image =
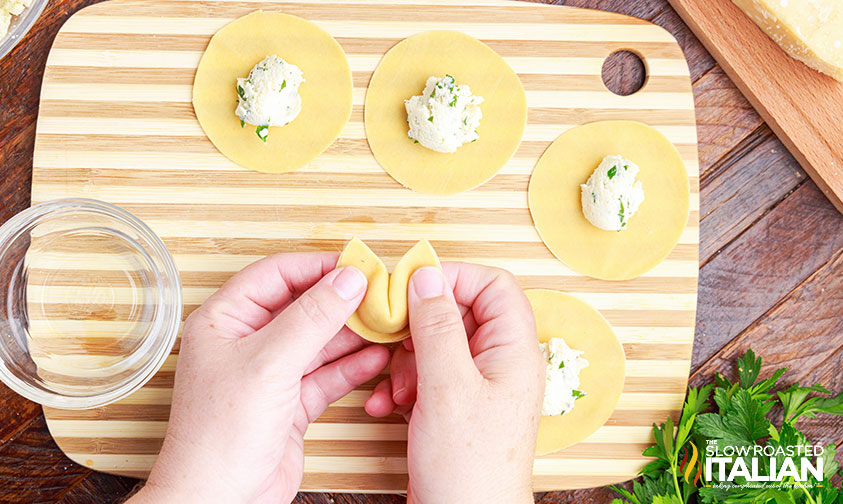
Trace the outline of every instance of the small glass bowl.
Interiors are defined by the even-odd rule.
[[[30,30],[42,13],[49,0],[32,0],[31,4],[27,7],[18,15],[13,15],[6,35],[0,38],[0,60],[15,47],[24,37]]]
[[[160,369],[170,353],[178,335],[183,307],[180,280],[174,262],[161,240],[138,218],[111,204],[89,199],[61,199],[38,204],[13,217],[0,227],[0,351],[0,380],[20,395],[46,406],[64,409],[87,409],[99,407],[123,398],[140,388]]]

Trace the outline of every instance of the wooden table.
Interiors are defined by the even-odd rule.
[[[612,10],[648,19],[669,29],[683,45],[694,83],[701,164],[701,261],[697,326],[691,384],[708,382],[715,370],[732,375],[735,356],[750,346],[764,358],[766,372],[775,367],[788,366],[787,382],[822,383],[836,391],[843,389],[843,250],[843,218],[821,194],[665,0],[562,0],[551,3]],[[26,401],[0,384],[0,502],[119,502],[138,484],[136,480],[97,473],[69,461],[52,442],[39,405]],[[0,200],[0,223],[29,205],[33,143],[41,79],[48,49],[59,27],[73,12],[98,0],[52,0],[26,39],[0,63]],[[843,421],[834,417],[803,420],[800,425],[813,442],[843,444]],[[607,503],[615,496],[606,489],[554,493],[536,496],[539,503]],[[403,497],[329,494],[301,494],[296,503],[403,503]],[[636,79],[626,64],[607,69],[607,80],[631,87]]]

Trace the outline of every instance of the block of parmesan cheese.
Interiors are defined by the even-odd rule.
[[[739,7],[777,43],[790,55],[811,67],[831,76],[839,81],[843,81],[843,0],[731,0]]]

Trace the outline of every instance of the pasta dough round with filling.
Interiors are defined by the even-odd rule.
[[[622,391],[625,377],[625,358],[623,349],[607,321],[599,313],[586,303],[566,294],[551,290],[537,289],[525,291],[535,316],[539,342],[546,342],[553,338],[563,338],[570,348],[583,352],[582,356],[590,364],[579,372],[580,388],[585,395],[577,400],[575,408],[563,415],[542,416],[539,425],[536,454],[541,455],[557,451],[581,441],[591,435],[607,421],[614,410]]]
[[[558,137],[540,158],[531,176],[528,193],[529,208],[540,237],[556,257],[579,273],[604,280],[625,280],[637,277],[654,267],[666,257],[678,242],[687,223],[689,208],[689,184],[687,172],[678,152],[668,139],[652,127],[633,121],[603,121],[590,123],[570,129]],[[581,200],[581,187],[606,156],[618,154],[632,161],[640,168],[638,177],[646,192],[646,198],[622,231],[609,231],[596,228],[584,217]]]
[[[525,93],[518,77],[505,61],[489,47],[470,36],[454,31],[432,31],[412,36],[397,44],[384,55],[369,83],[364,110],[367,137],[374,156],[387,173],[403,185],[417,191],[438,194],[452,194],[475,188],[494,176],[512,156],[520,143],[526,121],[527,110]],[[422,93],[428,77],[452,75],[458,83],[468,85],[474,95],[483,97],[482,112],[477,141],[464,144],[453,153],[441,153],[426,148],[409,138],[405,100]]]
[[[293,171],[304,166],[328,147],[339,134],[350,116],[352,99],[351,71],[342,48],[330,35],[313,23],[298,17],[279,13],[257,11],[235,20],[219,30],[211,39],[199,63],[193,85],[193,106],[202,129],[220,152],[239,165],[256,171],[277,173]],[[256,134],[254,127],[242,127],[235,110],[237,103],[236,78],[247,76],[254,65],[269,55],[275,55],[300,68],[307,80],[298,90],[301,100],[301,111],[294,121],[283,126],[270,128],[268,142],[264,144]]]
[[[410,277],[415,270],[423,266],[433,266],[441,268],[437,255],[427,240],[420,241],[404,254],[390,275],[381,259],[367,246],[357,238],[353,238],[345,247],[338,260],[337,267],[354,266],[361,270],[368,279],[367,291],[359,307],[346,323],[349,328],[363,338],[372,342],[385,343],[403,340],[409,336],[409,325],[407,290]]]

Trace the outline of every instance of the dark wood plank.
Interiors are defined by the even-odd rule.
[[[703,266],[723,247],[745,231],[765,213],[781,201],[805,179],[805,173],[781,143],[766,126],[762,125],[741,140],[724,159],[723,167],[712,168],[719,171],[718,176],[704,178],[701,182],[701,234],[707,238],[700,243],[700,261]]]
[[[65,457],[54,443],[42,415],[29,425],[26,429],[0,448],[0,502],[57,502],[76,485],[92,472],[88,469],[72,462]]]
[[[724,171],[724,166],[731,166],[728,162],[729,158],[739,157],[741,151],[734,148],[764,123],[748,102],[739,92],[720,68],[716,67],[705,74],[693,84],[698,132],[698,142],[701,176],[701,188],[707,179],[713,178]]]
[[[843,217],[822,194],[813,182],[809,180],[707,263],[700,271],[697,322],[693,363],[695,367],[711,358],[723,347],[824,264],[843,246]]]
[[[536,499],[536,504],[607,504],[619,496],[608,488],[599,488],[595,489],[579,490],[563,492],[548,492],[542,497]]]
[[[112,503],[117,504],[122,503],[138,489],[143,485],[135,479],[119,477],[93,471],[88,476],[80,480],[78,484],[70,488],[61,500],[62,503],[73,504],[99,504]]]
[[[764,359],[762,374],[770,374],[777,368],[785,367],[789,369],[782,383],[788,384],[798,382],[808,385],[820,383],[837,390],[843,389],[843,374],[836,365],[843,357],[843,317],[840,310],[843,305],[843,250],[838,250],[831,259],[797,287],[781,302],[751,324],[738,338],[727,343],[714,355],[699,366],[691,375],[691,384],[697,386],[710,381],[716,371],[733,377],[735,361],[740,354],[751,348]]]
[[[21,397],[0,383],[0,448],[26,428],[34,420],[41,415],[41,407],[36,404]]]

